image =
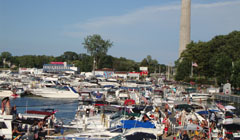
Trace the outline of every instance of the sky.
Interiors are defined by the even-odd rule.
[[[140,62],[149,55],[161,64],[169,64],[178,59],[180,19],[181,11],[181,0],[37,0],[0,0],[0,53],[6,51],[10,52],[13,56],[32,55],[41,55],[58,56],[67,51],[72,51],[78,53],[87,53],[82,44],[85,38],[89,35],[97,34],[101,35],[104,40],[109,40],[113,42],[113,46],[109,49],[108,54],[117,57],[123,57]],[[191,7],[191,40],[196,41],[207,41],[217,35],[224,35],[236,30],[240,31],[240,0],[192,0]]]

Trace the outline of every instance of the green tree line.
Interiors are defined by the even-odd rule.
[[[213,81],[219,85],[220,85],[229,81],[235,87],[240,87],[240,31],[234,31],[226,35],[220,35],[216,36],[209,41],[205,42],[200,41],[198,42],[192,42],[188,44],[186,50],[183,51],[179,59],[175,63],[177,71],[175,77],[177,81],[186,81],[190,79],[193,80]],[[193,78],[190,78],[191,70],[192,63],[197,63],[198,67],[193,67]]]
[[[161,71],[162,73],[166,71],[166,66],[158,63],[157,59],[154,59],[149,55],[140,62],[136,62],[132,60],[123,57],[117,58],[107,54],[109,48],[113,47],[113,43],[109,40],[104,40],[99,34],[93,34],[95,35],[88,36],[84,39],[83,46],[87,51],[90,55],[83,53],[79,54],[75,52],[69,51],[64,52],[62,55],[54,57],[55,56],[37,55],[32,55],[14,56],[9,52],[2,52],[0,56],[0,67],[5,68],[11,67],[17,69],[18,67],[37,68],[42,68],[44,64],[47,64],[53,61],[67,62],[69,64],[73,64],[81,70],[79,71],[91,71],[97,68],[99,69],[104,68],[111,68],[117,71],[134,71],[139,72],[139,67],[144,66],[148,67],[150,73],[157,71]]]
[[[13,69],[13,67],[16,69],[19,67],[34,68],[43,68],[43,64],[48,64],[53,61],[55,61],[66,62],[70,64],[74,64],[75,66],[80,68],[80,71],[92,71],[93,65],[93,57],[87,54],[83,53],[78,54],[74,52],[70,51],[67,51],[62,54],[63,55],[57,56],[35,55],[34,55],[12,56],[11,53],[7,52],[2,52],[0,56],[0,68],[10,68],[8,64],[3,65],[3,58],[6,58],[6,53],[7,55],[7,59],[5,59],[6,62],[10,62]],[[107,55],[102,57],[98,67],[99,69],[104,68],[111,68],[117,71],[134,71],[138,72],[140,66],[148,66],[151,73],[155,72],[156,69],[157,73],[159,71],[159,67],[161,68],[161,72],[165,72],[167,67],[163,64],[158,64],[157,60],[151,59],[150,58],[147,62],[145,57],[142,62],[138,62],[122,57],[118,58],[110,55]],[[151,58],[150,54],[147,57]]]

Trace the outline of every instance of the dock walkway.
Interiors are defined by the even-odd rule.
[[[214,94],[214,100],[220,100],[227,101],[231,102],[240,103],[240,96],[236,95],[232,95],[222,94],[217,93],[219,94]]]

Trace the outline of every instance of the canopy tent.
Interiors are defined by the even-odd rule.
[[[236,108],[234,106],[228,105],[224,107],[226,108],[225,109],[231,110],[235,110]]]

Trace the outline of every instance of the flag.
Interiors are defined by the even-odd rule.
[[[195,62],[196,63],[192,63],[193,68],[194,67],[198,67],[197,63]]]

